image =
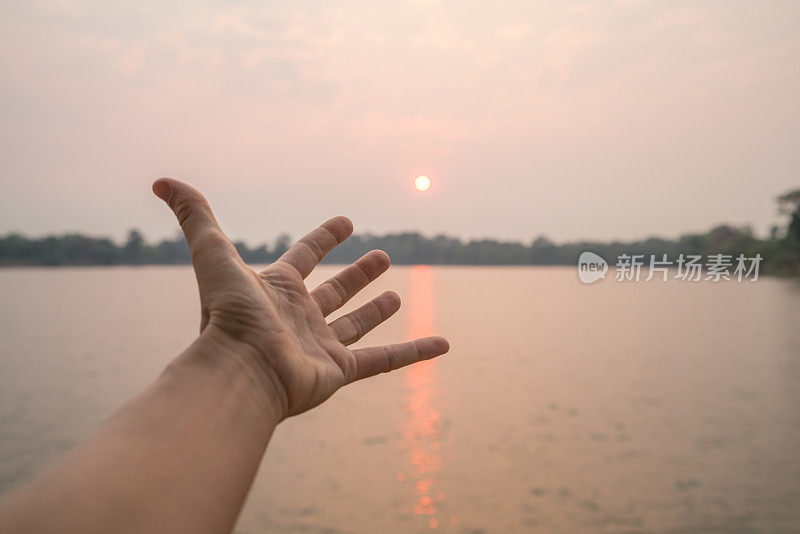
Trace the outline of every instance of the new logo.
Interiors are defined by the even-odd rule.
[[[580,281],[586,284],[590,284],[604,278],[608,270],[608,263],[602,257],[592,252],[586,251],[582,252],[578,260],[578,274]]]

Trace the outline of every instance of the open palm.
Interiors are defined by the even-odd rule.
[[[444,337],[430,337],[392,345],[351,350],[347,347],[395,313],[401,307],[397,293],[385,292],[356,310],[328,323],[325,318],[383,273],[389,267],[389,257],[382,251],[371,251],[309,293],[303,281],[328,252],[347,238],[352,233],[352,224],[345,216],[330,219],[301,239],[274,263],[258,273],[245,264],[216,221],[210,207],[202,194],[188,185],[173,179],[159,179],[153,185],[153,190],[175,213],[188,242],[199,287],[201,304],[201,342],[236,348],[255,373],[264,378],[266,387],[274,386],[283,416],[294,415],[318,405],[345,384],[443,354],[450,348]]]

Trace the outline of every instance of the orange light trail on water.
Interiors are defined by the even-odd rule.
[[[439,513],[439,507],[445,499],[445,492],[436,491],[436,475],[442,470],[441,437],[441,416],[435,404],[439,389],[437,380],[435,359],[411,365],[405,372],[405,381],[408,392],[404,406],[406,417],[402,427],[403,437],[401,448],[406,451],[412,468],[410,473],[398,473],[397,481],[413,481],[415,500],[410,510],[416,515],[429,517],[428,524],[429,528],[436,528],[441,524],[435,516]],[[434,335],[434,289],[433,270],[428,266],[416,266],[411,268],[409,283],[409,314],[408,337],[412,339]],[[452,517],[449,524],[456,524],[458,518]]]

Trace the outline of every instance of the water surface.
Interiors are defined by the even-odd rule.
[[[573,269],[525,267],[393,267],[351,309],[384,289],[396,289],[404,299],[404,309],[361,342],[365,346],[437,333],[448,336],[453,350],[445,357],[350,386],[318,409],[283,423],[276,432],[236,529],[240,532],[460,532],[800,532],[800,290],[795,282],[763,278],[755,283],[619,283],[607,280],[588,287],[579,283]],[[169,267],[0,270],[0,489],[13,489],[89,434],[113,409],[148,383],[195,335],[200,314],[191,266]],[[336,270],[336,266],[322,266],[309,281],[313,286]]]

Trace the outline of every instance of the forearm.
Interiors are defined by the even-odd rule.
[[[281,415],[278,398],[262,375],[237,354],[205,335],[192,345],[144,392],[124,406],[107,421],[96,435],[31,484],[8,497],[0,509],[0,532],[226,532],[231,531],[272,432]]]

